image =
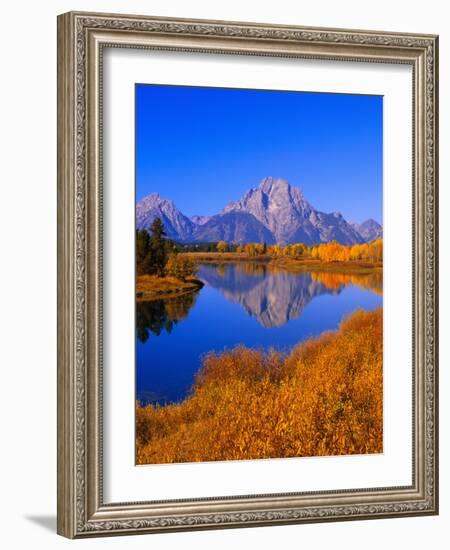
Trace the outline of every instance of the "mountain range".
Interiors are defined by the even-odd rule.
[[[171,200],[163,198],[157,193],[151,193],[136,204],[136,229],[147,229],[156,217],[162,218],[168,238],[182,242],[212,242],[222,240],[232,243],[263,242],[270,244],[278,243],[283,245],[301,242],[307,245],[311,245],[335,240],[340,243],[347,245],[367,242],[382,237],[382,227],[374,220],[370,219],[360,224],[348,223],[339,212],[325,213],[317,210],[308,202],[300,188],[291,185],[282,178],[265,177],[257,188],[252,188],[239,200],[226,205],[222,211],[212,216],[194,216],[190,218],[181,213]]]

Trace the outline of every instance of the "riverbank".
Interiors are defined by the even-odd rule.
[[[308,271],[313,272],[327,272],[346,273],[350,272],[356,274],[368,274],[377,271],[382,272],[383,266],[383,262],[368,262],[367,260],[339,261],[325,262],[320,260],[309,258],[300,258],[278,257],[271,260],[270,263],[272,265],[293,273],[300,273]]]
[[[250,256],[244,253],[224,252],[226,253],[210,252],[190,252],[182,254],[192,259],[196,263],[212,263],[217,264],[226,263],[253,262],[278,267],[291,272],[319,271],[350,272],[365,274],[377,270],[382,270],[383,266],[382,262],[370,262],[366,260],[342,261],[333,261],[327,262],[320,260],[307,257],[274,256],[268,255]]]
[[[207,354],[189,397],[180,403],[163,406],[136,406],[136,448],[138,464],[172,463],[228,460],[379,453],[383,452],[383,431],[382,308],[369,312],[358,310],[344,320],[336,332],[323,332],[319,337],[302,342],[287,355],[276,352],[266,352],[241,346],[227,352]]]
[[[136,298],[137,302],[144,301],[160,300],[198,291],[204,286],[204,282],[192,277],[188,278],[184,281],[171,277],[158,277],[154,275],[139,275],[136,280]]]
[[[182,255],[191,258],[196,263],[219,263],[250,262],[267,263],[274,259],[268,255],[250,256],[244,253],[230,252],[221,253],[217,252],[183,252]]]

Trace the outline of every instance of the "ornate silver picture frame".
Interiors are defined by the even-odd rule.
[[[430,35],[314,28],[246,23],[71,12],[58,16],[58,533],[69,538],[156,532],[427,515],[438,513],[438,203],[438,37]],[[411,194],[404,201],[412,201],[413,298],[412,327],[412,484],[404,486],[348,488],[299,492],[155,500],[150,493],[144,502],[104,502],[103,385],[103,129],[102,124],[103,56],[106,48],[137,48],[149,51],[155,50],[257,56],[409,65],[412,69],[412,115],[413,137]]]

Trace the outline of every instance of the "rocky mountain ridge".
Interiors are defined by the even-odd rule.
[[[373,240],[379,239],[383,237],[383,231],[382,227],[379,223],[372,219],[369,219],[364,222],[360,224],[352,224],[353,228],[361,235],[366,242],[369,242]]]
[[[366,242],[382,236],[382,227],[372,219],[359,224],[352,224],[346,221],[340,212],[326,213],[316,210],[307,200],[301,190],[281,178],[268,177],[263,179],[258,187],[250,189],[240,200],[229,203],[222,211],[213,216],[195,216],[189,218],[180,212],[171,200],[165,199],[156,193],[152,193],[136,204],[136,225],[138,229],[147,228],[156,217],[160,217],[164,224],[169,238],[182,242],[211,242],[221,240],[238,244],[249,242],[259,242],[287,244],[299,242],[309,245],[335,240],[342,244],[348,245]]]

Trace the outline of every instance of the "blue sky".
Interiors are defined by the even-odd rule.
[[[361,222],[370,217],[382,223],[382,96],[191,87],[136,84],[136,200],[152,192],[171,199],[185,215],[210,215],[218,212],[229,202],[237,199],[267,176],[281,177],[302,189],[309,202],[318,210],[326,212],[340,211],[348,221]]]

